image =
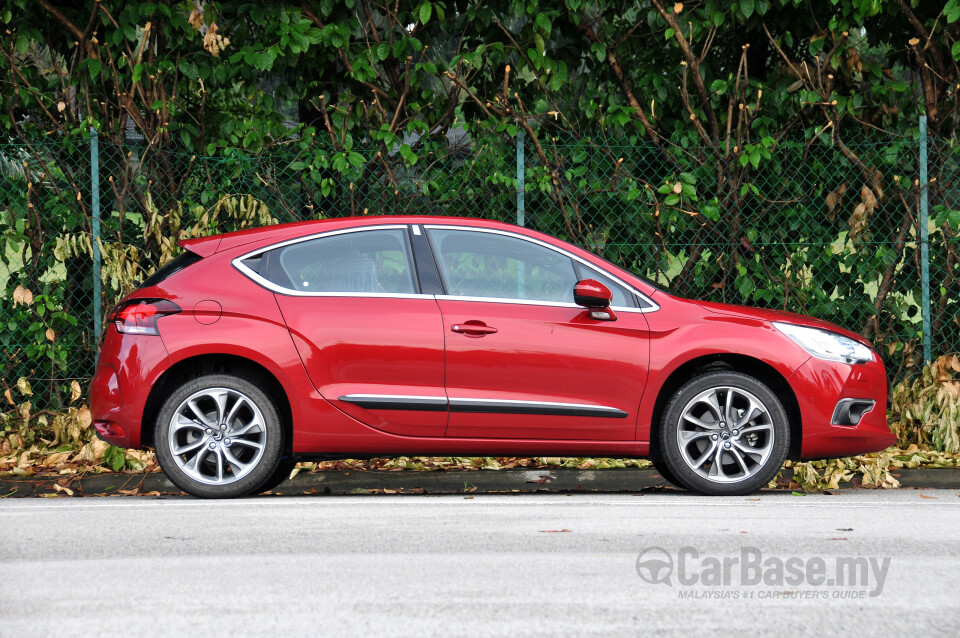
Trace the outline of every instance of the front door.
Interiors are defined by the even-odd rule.
[[[438,297],[446,340],[446,388],[450,412],[447,437],[592,440],[634,440],[638,408],[646,380],[649,352],[647,323],[632,292],[587,264],[546,244],[500,231],[433,226],[427,230],[447,291]],[[602,278],[614,294],[615,321],[598,321],[572,302],[573,284],[583,278]]]

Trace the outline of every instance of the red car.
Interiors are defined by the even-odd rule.
[[[123,447],[153,446],[166,476],[184,491],[202,497],[237,497],[276,487],[298,459],[398,455],[504,455],[650,457],[669,481],[704,494],[745,494],[767,485],[787,458],[814,459],[880,450],[895,442],[885,420],[887,386],[883,363],[862,337],[835,325],[801,315],[681,299],[584,250],[529,229],[486,220],[412,216],[335,219],[274,226],[185,241],[183,253],[154,274],[112,311],[90,393],[95,428],[104,441]]]

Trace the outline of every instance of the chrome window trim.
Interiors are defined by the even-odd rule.
[[[351,233],[378,230],[407,230],[408,224],[387,224],[327,231],[313,234],[288,240],[251,251],[231,260],[231,264],[243,274],[258,284],[278,294],[301,297],[336,297],[422,299],[433,299],[434,295],[418,293],[375,293],[353,292],[320,292],[302,291],[281,286],[265,278],[245,265],[244,261],[261,255],[266,252],[308,241]],[[406,254],[412,265],[413,254]]]
[[[245,265],[244,261],[261,255],[266,252],[303,242],[343,234],[376,230],[402,230],[412,227],[419,230],[420,224],[384,224],[326,231],[295,238],[250,251],[231,260],[231,264],[240,272],[258,284],[278,294],[301,297],[339,297],[455,300],[475,302],[543,306],[563,308],[581,308],[574,303],[485,297],[473,297],[450,295],[434,295],[419,293],[367,293],[345,292],[317,292],[301,291],[284,287],[268,280]],[[421,226],[427,229],[463,230],[501,235],[531,242],[562,254],[590,268],[598,270],[639,297],[649,308],[610,306],[614,311],[640,314],[658,311],[661,307],[649,297],[621,279],[595,264],[554,245],[522,234],[498,229],[490,229],[471,226],[431,224]]]
[[[598,270],[614,281],[639,297],[643,302],[650,305],[646,308],[611,306],[616,312],[623,312],[646,313],[659,310],[660,306],[647,296],[631,285],[597,265],[552,244],[518,233],[497,229],[492,229],[470,226],[435,224],[425,224],[424,228],[428,230],[434,229],[443,230],[464,230],[472,232],[482,232],[510,237],[530,242],[562,254],[594,270]],[[474,297],[465,297],[453,295],[437,295],[437,299],[454,299],[472,301],[500,303],[512,303],[528,305],[543,305],[559,307],[571,307],[577,308],[581,307],[572,303],[523,300],[498,298]]]

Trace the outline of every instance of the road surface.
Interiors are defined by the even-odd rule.
[[[847,491],[835,496],[773,493],[749,497],[707,498],[684,493],[547,495],[264,497],[233,501],[144,498],[7,499],[0,502],[0,636],[183,635],[221,636],[280,635],[464,635],[565,636],[615,634],[652,636],[727,633],[757,635],[814,634],[954,636],[960,623],[960,495],[956,490],[900,491]]]

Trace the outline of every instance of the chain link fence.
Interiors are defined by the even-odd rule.
[[[414,152],[407,144],[391,150],[331,148],[303,139],[255,156],[233,150],[213,159],[95,138],[0,146],[0,287],[0,340],[3,346],[0,376],[7,387],[29,378],[39,402],[57,408],[74,380],[84,383],[93,373],[100,327],[112,304],[178,251],[177,240],[258,225],[330,217],[408,213],[483,217],[523,224],[579,244],[686,297],[788,310],[832,320],[872,339],[885,360],[892,381],[914,373],[926,358],[960,350],[960,292],[957,230],[960,225],[960,150],[952,140],[927,138],[920,132],[912,136],[842,142],[828,134],[804,140],[749,144],[731,149],[662,147],[654,143],[624,145],[612,140],[452,139],[439,152]]]

